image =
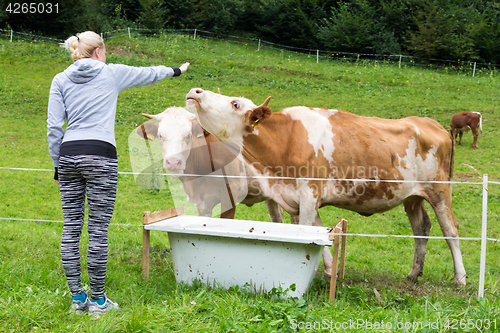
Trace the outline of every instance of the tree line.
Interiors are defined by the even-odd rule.
[[[34,33],[61,38],[86,30],[105,32],[128,27],[155,29],[197,29],[245,37],[257,38],[276,43],[297,47],[345,52],[407,55],[427,59],[461,60],[500,64],[500,0],[354,0],[350,1],[336,0],[57,0],[43,0],[36,3],[57,4],[58,13],[15,13],[7,8],[9,0],[0,0],[4,3],[0,19],[0,28]]]

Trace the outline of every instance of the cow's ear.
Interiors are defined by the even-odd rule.
[[[247,112],[245,115],[245,121],[247,125],[252,127],[255,128],[259,123],[261,121],[267,118],[272,114],[272,110],[270,107],[264,106],[260,106],[255,109]]]
[[[206,138],[209,134],[199,123],[199,122],[196,118],[193,120],[192,127],[192,133],[194,137],[199,138],[203,137]]]
[[[194,125],[193,123],[193,129],[192,131],[193,137],[198,138],[202,138],[206,137],[205,132],[205,130],[198,124]]]
[[[148,122],[142,124],[136,129],[136,133],[144,139],[147,140],[152,141],[158,137],[158,124],[155,124]]]
[[[259,124],[259,122],[267,118],[272,114],[272,109],[267,106],[271,98],[271,96],[269,96],[262,104],[251,111],[248,111],[245,115],[245,121],[248,127],[249,126],[250,126],[254,128]]]

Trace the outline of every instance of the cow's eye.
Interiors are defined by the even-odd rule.
[[[163,138],[161,134],[158,134],[158,137],[160,141],[163,141]]]
[[[192,136],[193,135],[189,134],[186,136],[186,140],[188,141],[191,140]]]
[[[240,108],[240,104],[236,101],[232,101],[231,103],[235,109],[239,109]]]

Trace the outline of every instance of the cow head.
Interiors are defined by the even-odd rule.
[[[186,96],[186,107],[196,114],[202,125],[220,141],[225,142],[231,142],[236,144],[242,146],[243,137],[254,131],[254,128],[264,119],[270,116],[272,111],[267,105],[271,97],[268,97],[262,105],[256,106],[251,100],[240,97],[231,97],[218,94],[198,88],[193,88]]]
[[[155,115],[143,114],[147,118],[157,120],[158,124],[149,123],[145,123],[138,127],[136,131],[139,135],[148,140],[159,139],[162,152],[164,169],[173,173],[182,173],[186,166],[186,161],[193,147],[205,144],[205,134],[194,115],[183,108],[177,107],[172,107],[159,114]]]

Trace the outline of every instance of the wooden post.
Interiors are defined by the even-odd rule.
[[[334,302],[335,296],[337,278],[338,260],[338,259],[340,240],[340,236],[337,234],[341,232],[341,230],[336,227],[332,230],[333,234],[333,235],[330,235],[330,239],[333,236],[334,244],[333,256],[332,265],[332,269],[330,285],[330,291],[329,300]]]
[[[339,280],[340,278],[339,285],[339,289],[343,288],[342,287],[344,277],[345,259],[346,250],[347,234],[347,224],[348,226],[347,220],[343,219],[341,219],[342,225],[342,235],[342,241],[340,258],[339,271]]]
[[[176,216],[184,214],[184,207],[179,207],[177,208],[171,208],[166,210],[158,211],[151,213],[147,211],[143,212],[143,241],[142,260],[142,265],[143,271],[142,275],[144,280],[149,280],[150,264],[150,230],[147,230],[144,226],[156,222],[170,218]]]
[[[339,289],[342,285],[342,279],[344,278],[345,256],[346,237],[344,234],[342,237],[342,248],[341,252],[340,263],[339,262],[339,258],[340,236],[341,233],[346,233],[347,229],[347,220],[341,218],[332,230],[330,237],[329,235],[330,240],[334,240],[334,246],[332,264],[332,271],[330,285],[330,291],[329,300],[334,301],[335,297],[337,278],[337,271],[338,273],[338,277],[341,279]]]

